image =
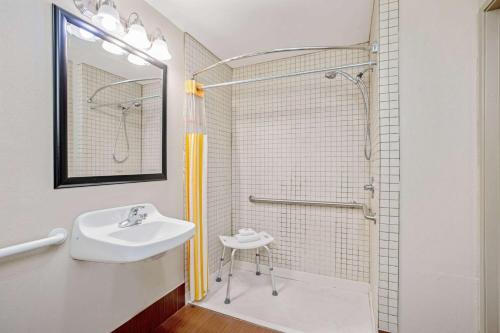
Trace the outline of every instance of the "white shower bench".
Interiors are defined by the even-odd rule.
[[[231,253],[229,273],[228,277],[226,298],[224,302],[226,304],[230,304],[230,285],[233,269],[234,261],[234,257],[237,250],[256,250],[256,275],[261,275],[260,268],[260,256],[259,249],[263,248],[267,251],[269,260],[269,269],[271,278],[272,292],[273,297],[278,295],[274,278],[273,267],[272,252],[268,245],[275,240],[274,238],[266,232],[259,232],[260,239],[255,241],[242,243],[237,240],[235,236],[219,236],[221,242],[223,246],[222,254],[220,260],[219,268],[216,280],[218,282],[222,282],[221,275],[222,267],[226,248],[232,249]]]

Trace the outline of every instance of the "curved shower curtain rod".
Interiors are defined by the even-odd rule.
[[[316,46],[304,47],[284,48],[280,48],[271,50],[254,52],[240,55],[222,60],[204,68],[197,71],[193,73],[192,78],[194,79],[196,75],[198,75],[206,71],[214,68],[223,64],[226,64],[238,60],[259,56],[270,54],[287,52],[302,51],[307,51],[330,50],[336,49],[339,50],[357,50],[370,51],[373,53],[377,53],[379,47],[377,41],[368,46],[364,45],[336,46]]]

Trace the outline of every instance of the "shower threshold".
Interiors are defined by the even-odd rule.
[[[209,291],[207,297],[202,301],[194,304],[208,309],[279,331],[293,333],[303,332],[320,333],[371,333],[376,332],[374,324],[369,284],[362,282],[357,282],[276,268],[275,273],[279,296],[272,296],[267,267],[262,265],[261,271],[264,273],[258,277],[255,273],[255,264],[236,260],[231,285],[231,304],[224,304],[226,293],[228,264],[225,268],[222,283],[215,282],[215,275],[210,277]]]

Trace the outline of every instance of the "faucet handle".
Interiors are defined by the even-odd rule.
[[[145,209],[145,206],[143,205],[138,205],[140,206],[135,206],[130,209],[130,213],[135,215],[136,214],[138,213],[140,209]]]

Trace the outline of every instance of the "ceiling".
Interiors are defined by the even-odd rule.
[[[153,6],[182,30],[189,33],[219,57],[223,59],[250,52],[287,47],[329,45],[350,45],[369,41],[369,37],[373,4],[373,0],[215,0],[146,0]],[[233,64],[239,66],[269,60],[269,58],[255,58]]]

